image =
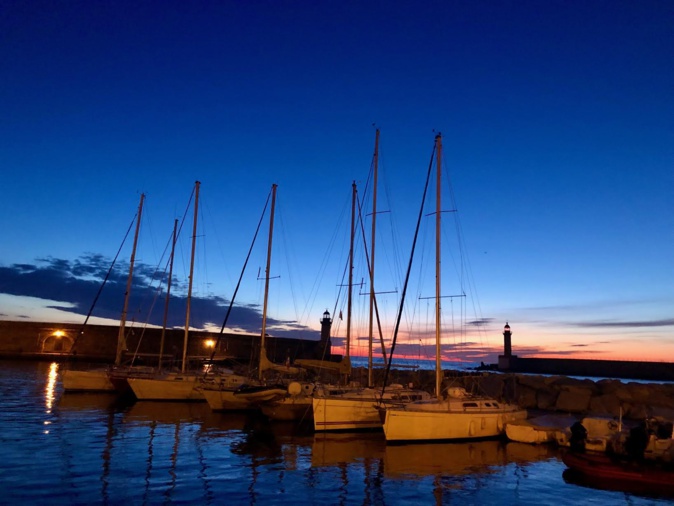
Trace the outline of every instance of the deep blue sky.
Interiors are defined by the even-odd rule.
[[[343,260],[343,236],[331,250],[331,236],[344,230],[352,179],[364,189],[372,158],[375,123],[381,130],[380,188],[382,233],[393,226],[400,239],[400,257],[405,264],[435,131],[444,134],[444,165],[451,175],[473,279],[468,317],[487,322],[479,335],[467,334],[465,349],[494,360],[506,319],[513,327],[516,354],[578,353],[599,358],[643,358],[674,361],[674,123],[674,4],[668,1],[424,2],[176,2],[54,2],[0,1],[0,160],[3,194],[0,204],[0,312],[3,318],[61,318],[65,315],[28,310],[38,302],[6,296],[29,296],[78,305],[73,311],[86,314],[98,277],[78,274],[77,266],[92,264],[103,272],[118,248],[143,191],[148,195],[140,262],[155,267],[176,217],[183,216],[195,179],[202,182],[203,219],[196,288],[208,315],[201,318],[219,327],[225,309],[212,306],[214,296],[228,301],[272,182],[279,184],[274,258],[280,280],[272,282],[270,310],[275,320],[297,321],[314,329],[325,307],[333,311]],[[260,304],[261,283],[254,279],[265,258],[262,244],[242,288],[241,303]],[[119,292],[108,290],[107,318],[122,311]],[[236,325],[252,331],[258,309],[252,308]],[[386,263],[377,265],[383,291],[389,286]],[[390,323],[397,303],[381,300]],[[184,281],[187,244],[176,277]]]

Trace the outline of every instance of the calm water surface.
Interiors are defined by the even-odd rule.
[[[319,435],[292,424],[271,424],[251,416],[212,413],[206,403],[189,404],[116,401],[114,395],[62,394],[58,364],[0,361],[0,449],[0,504],[322,504],[326,505],[465,504],[579,504],[614,505],[670,504],[674,501],[581,487],[563,479],[564,466],[554,448],[513,443],[489,442],[451,444],[387,446],[382,434],[352,435]]]

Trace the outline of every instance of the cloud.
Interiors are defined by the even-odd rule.
[[[121,261],[110,271],[111,261],[102,255],[89,253],[73,261],[49,257],[36,259],[34,264],[15,264],[8,266],[0,266],[0,293],[16,296],[26,296],[51,301],[48,307],[82,316],[82,322],[94,303],[92,316],[120,321],[128,275],[129,264]],[[158,268],[136,261],[126,321],[161,326],[163,321],[166,274]],[[230,303],[229,299],[219,296],[193,296],[191,300],[191,314],[190,327],[200,329],[220,329]],[[260,332],[262,315],[258,304],[234,304],[226,327],[250,333]],[[172,283],[167,322],[167,327],[184,327],[187,302],[186,286],[175,278]],[[267,332],[277,337],[289,337],[318,339],[319,333],[295,321],[279,320],[267,316]],[[101,284],[110,270],[108,279],[96,300]]]
[[[656,327],[674,326],[674,319],[660,319],[658,320],[634,321],[602,321],[578,322],[570,324],[572,326],[582,328],[633,328]]]
[[[471,326],[480,327],[487,326],[493,322],[495,318],[479,318],[479,319],[468,322],[467,321],[467,325]]]

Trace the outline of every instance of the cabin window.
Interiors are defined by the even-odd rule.
[[[466,408],[477,408],[478,406],[478,404],[474,402],[465,402],[467,403],[463,403],[464,410]]]

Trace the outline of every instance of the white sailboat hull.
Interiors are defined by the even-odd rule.
[[[517,420],[506,424],[506,434],[509,440],[517,442],[532,444],[538,444],[555,443],[559,432],[572,425],[576,418],[570,415],[544,415],[537,418]]]
[[[520,420],[511,422],[506,425],[506,434],[508,439],[512,441],[531,444],[542,444],[556,442],[556,437],[557,429],[537,426],[526,420]]]
[[[137,400],[172,401],[203,401],[205,400],[200,388],[198,388],[201,384],[199,380],[201,376],[181,374],[171,374],[158,378],[126,378]]]
[[[393,385],[385,391],[383,401],[381,399],[382,394],[380,389],[365,388],[343,393],[320,395],[315,396],[313,401],[314,427],[315,431],[348,431],[381,430],[382,424],[380,410],[383,406],[395,404],[405,404],[412,401],[428,399],[430,395],[423,391],[404,388],[398,385]]]
[[[452,410],[448,408],[448,402],[435,402],[416,405],[409,405],[402,409],[393,408],[387,410],[383,428],[387,442],[440,441],[479,439],[495,438],[503,435],[507,423],[526,418],[526,410],[512,409],[505,409],[490,411],[485,411]]]
[[[375,398],[365,399],[359,399],[330,397],[322,398],[316,396],[313,400],[314,431],[352,431],[381,429],[382,425],[379,412],[376,408],[377,402]]]
[[[83,371],[73,370],[65,370],[62,374],[62,383],[65,392],[115,392],[116,390],[112,382],[110,381],[108,369],[100,369],[98,370]]]

